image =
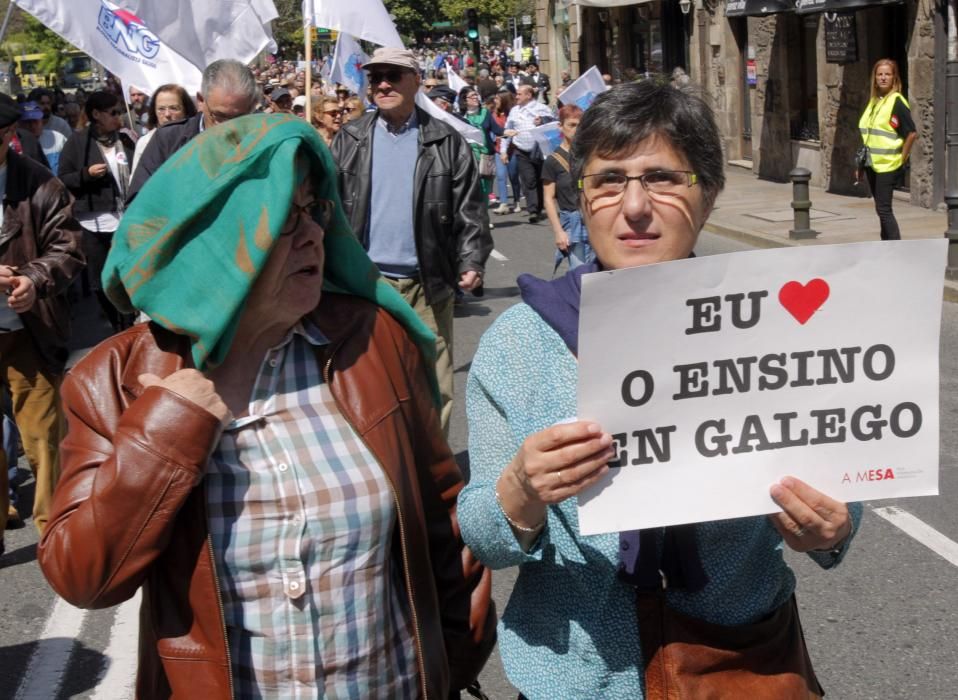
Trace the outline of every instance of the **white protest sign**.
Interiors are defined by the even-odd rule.
[[[585,110],[589,108],[598,95],[610,89],[605,83],[600,72],[596,66],[592,66],[560,93],[557,99],[564,105],[574,104]]]
[[[769,487],[786,475],[794,476],[836,499],[846,501],[938,494],[939,424],[939,333],[947,240],[888,241],[742,252],[592,274],[583,276],[579,338],[578,416],[596,422],[613,435],[618,461],[601,482],[579,495],[579,523],[583,535],[765,514],[781,510],[769,497]]]

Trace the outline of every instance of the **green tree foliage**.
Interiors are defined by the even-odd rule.
[[[30,15],[24,13],[24,28],[22,33],[26,38],[31,53],[45,53],[44,58],[38,63],[38,73],[59,75],[61,68],[68,58],[66,54],[67,51],[76,51],[75,47]]]
[[[414,3],[407,0],[385,0],[385,4],[389,12],[394,16],[397,27],[404,39],[408,40],[431,30],[431,23],[442,20],[442,15],[439,0],[418,0]]]
[[[534,0],[440,0],[440,7],[444,16],[457,25],[464,22],[465,13],[468,8],[476,8],[481,22],[485,24],[496,24],[504,27],[509,18],[534,13],[535,5]]]

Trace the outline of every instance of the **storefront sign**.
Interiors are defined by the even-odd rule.
[[[764,16],[793,10],[795,5],[795,0],[728,0],[726,7],[726,17]]]
[[[868,8],[873,6],[897,4],[902,4],[904,0],[795,0],[795,11],[799,14],[809,14],[825,12],[847,12],[852,10]]]
[[[823,15],[824,19],[826,62],[839,64],[854,63],[859,60],[859,55],[857,41],[857,31],[856,16],[855,12],[843,13],[827,13]]]
[[[578,496],[580,532],[584,535],[765,514],[780,510],[769,495],[769,486],[790,475],[843,502],[937,494],[939,461],[939,340],[946,239],[875,242],[742,252],[590,274],[583,276],[579,338],[578,419],[595,421],[612,435],[616,456],[608,473]]]

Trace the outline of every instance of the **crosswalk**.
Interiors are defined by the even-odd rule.
[[[23,679],[15,695],[15,700],[48,700],[59,697],[71,665],[71,660],[92,613],[75,607],[58,597],[23,673]],[[90,700],[124,700],[133,698],[137,659],[138,613],[141,596],[139,590],[134,597],[119,606],[114,612],[108,643],[103,653],[103,661]]]
[[[102,652],[95,655],[101,666],[98,670],[84,669],[94,683],[83,694],[90,700],[124,700],[133,698],[137,663],[138,614],[142,594],[138,593],[114,610],[91,612],[79,609],[57,598],[23,673],[21,682],[12,700],[47,700],[74,695],[64,690],[69,673],[76,671],[76,651],[90,634],[92,625],[109,625],[108,639]],[[886,521],[954,566],[958,567],[958,543],[899,506],[872,506],[867,512]]]

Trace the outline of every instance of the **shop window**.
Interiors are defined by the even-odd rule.
[[[657,2],[651,2],[630,7],[632,14],[632,68],[636,69],[640,75],[648,76],[652,74],[662,73],[664,69],[663,58],[661,3]]]
[[[789,45],[794,48],[790,53],[790,67],[792,74],[790,82],[790,124],[791,138],[797,140],[819,140],[817,68],[817,39],[819,14],[794,18],[794,40]]]

